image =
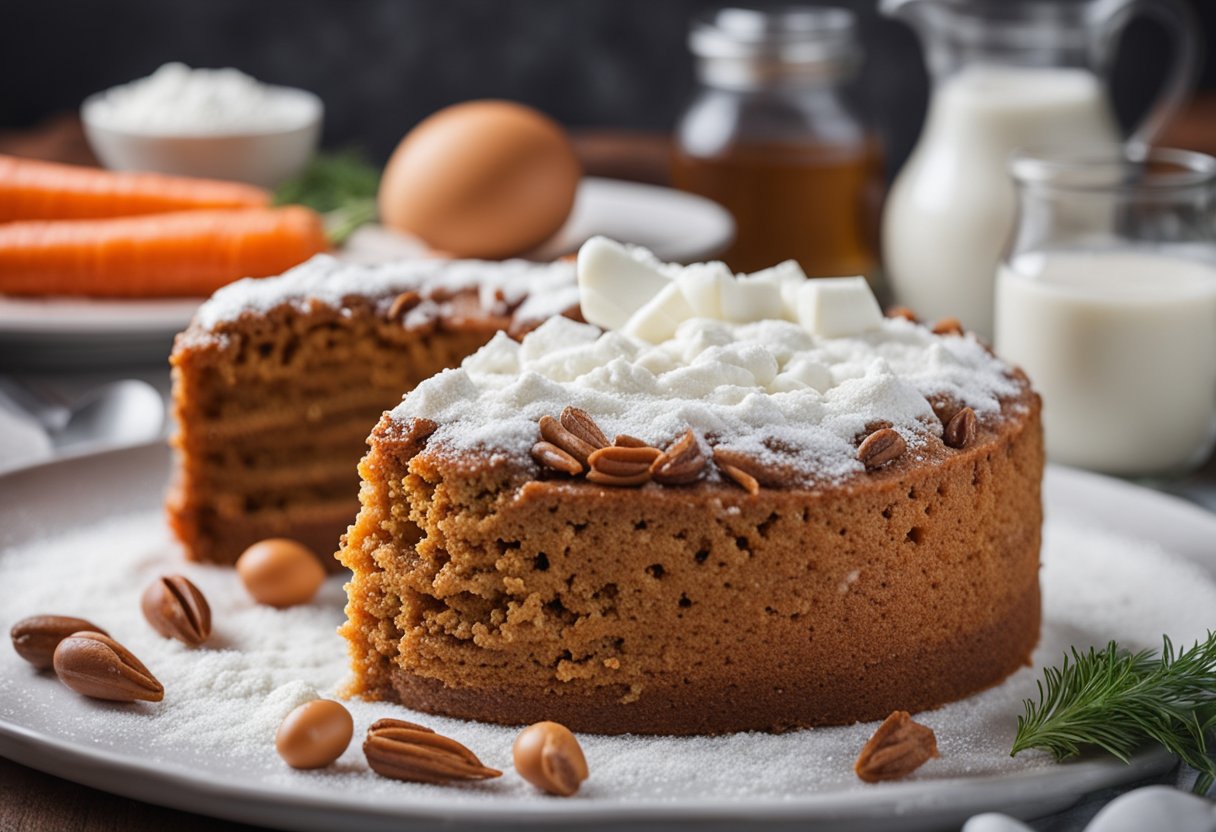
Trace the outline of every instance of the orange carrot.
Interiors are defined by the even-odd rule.
[[[0,221],[47,219],[83,219],[150,214],[170,211],[233,208],[264,207],[270,203],[270,194],[263,189],[240,183],[166,175],[157,173],[120,172],[0,155]]]
[[[96,297],[172,297],[205,296],[227,283],[246,276],[260,277],[279,273],[328,247],[320,215],[300,205],[279,208],[178,212],[148,216],[90,220],[31,221],[0,224],[0,293],[19,295],[82,295]]]

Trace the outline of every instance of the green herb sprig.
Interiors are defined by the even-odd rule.
[[[1205,795],[1216,779],[1216,757],[1210,749],[1216,748],[1216,633],[1208,632],[1207,639],[1177,653],[1168,637],[1163,637],[1163,649],[1130,653],[1111,641],[1105,649],[1080,652],[1074,647],[1058,668],[1047,668],[1038,686],[1039,700],[1025,700],[1011,754],[1032,748],[1047,750],[1059,761],[1077,755],[1086,746],[1097,746],[1125,762],[1140,747],[1156,742],[1200,772],[1193,791]]]
[[[299,176],[284,183],[276,190],[274,200],[276,204],[302,204],[314,209],[323,215],[328,236],[334,245],[341,245],[356,228],[375,219],[377,211],[376,198],[380,177],[380,171],[370,164],[355,150],[317,154]]]

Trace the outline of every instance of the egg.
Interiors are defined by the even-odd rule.
[[[572,210],[582,170],[568,136],[556,122],[530,107],[507,101],[484,100],[462,103],[440,110],[419,123],[397,146],[383,173],[378,198],[381,221],[389,228],[418,237],[435,250],[457,257],[497,259],[519,254],[543,243],[561,228]]]

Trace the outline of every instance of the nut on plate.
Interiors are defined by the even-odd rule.
[[[145,666],[126,648],[106,635],[91,630],[72,634],[60,642],[54,653],[53,665],[58,678],[69,688],[82,695],[93,698],[121,702],[147,701],[158,702],[164,698],[164,688]]]
[[[369,727],[363,749],[370,767],[382,776],[405,781],[440,784],[458,781],[471,781],[501,777],[501,771],[484,766],[471,750],[454,740],[436,733],[431,729],[406,721],[386,718],[377,721]]]
[[[570,796],[577,792],[582,782],[588,778],[589,772],[585,757],[575,735],[563,725],[549,720],[530,725],[518,735],[513,746],[513,760],[515,768],[522,778],[547,793],[560,796]]]
[[[900,779],[910,774],[930,759],[939,757],[934,731],[926,726],[912,721],[907,711],[895,711],[884,720],[860,752],[854,767],[856,775],[865,782],[872,782]]]
[[[308,548],[296,541],[284,538],[272,538],[255,543],[245,550],[236,562],[236,571],[250,595],[260,603],[279,608],[284,608],[306,603],[311,600],[325,580],[325,571],[319,558]]]
[[[106,635],[105,631],[85,619],[67,616],[47,615],[37,615],[24,618],[14,624],[10,632],[13,647],[19,656],[37,668],[43,670],[52,668],[55,650],[63,639],[77,632],[88,631]]]
[[[275,743],[276,750],[286,763],[295,769],[313,769],[326,767],[334,762],[344,753],[352,738],[354,729],[353,720],[348,710],[341,704],[332,700],[318,699],[303,704],[292,710],[282,722],[276,732]]]
[[[171,575],[159,578],[145,589],[141,599],[141,608],[146,620],[163,637],[176,639],[190,646],[199,646],[211,636],[211,612],[208,602],[199,589],[184,576]]]

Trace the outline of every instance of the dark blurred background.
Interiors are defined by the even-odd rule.
[[[3,0],[0,28],[0,130],[32,127],[61,112],[74,110],[89,93],[146,75],[171,59],[205,67],[234,66],[264,81],[302,87],[318,92],[327,106],[326,147],[361,146],[373,161],[382,162],[405,132],[424,116],[445,105],[470,98],[504,97],[535,105],[574,129],[607,128],[667,131],[692,93],[694,78],[685,39],[689,19],[699,11],[723,4],[696,0],[103,0]],[[858,90],[870,120],[887,145],[889,174],[910,151],[921,124],[928,84],[918,43],[906,25],[878,15],[875,0],[836,0],[859,13],[867,57]],[[1117,109],[1126,124],[1142,112],[1169,67],[1167,38],[1151,23],[1136,22],[1127,31],[1114,74]],[[1211,44],[1216,48],[1216,1],[1191,0]],[[1216,70],[1205,60],[1201,87],[1216,88]],[[760,7],[789,3],[753,2]]]

